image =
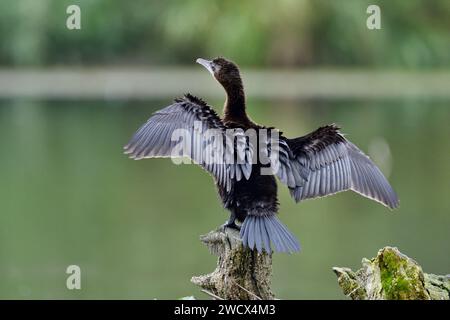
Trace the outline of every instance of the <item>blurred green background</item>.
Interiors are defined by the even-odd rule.
[[[95,298],[156,299],[178,298],[190,295],[206,299],[189,280],[191,276],[213,271],[216,260],[199,241],[199,236],[224,222],[228,214],[221,207],[210,177],[196,166],[175,166],[167,159],[132,161],[122,154],[122,147],[138,127],[155,111],[169,104],[173,96],[138,99],[113,99],[101,93],[95,98],[83,96],[36,98],[0,91],[0,252],[0,298],[9,299]],[[285,70],[300,74],[302,70],[364,70],[369,77],[374,70],[412,72],[419,78],[422,72],[443,75],[450,73],[450,1],[331,1],[220,1],[16,0],[0,1],[0,82],[10,82],[9,76],[22,71],[80,70],[126,68],[185,70],[199,57],[227,56],[240,64],[245,75],[248,68],[262,71]],[[277,126],[290,137],[303,135],[323,124],[338,123],[351,140],[371,155],[387,176],[401,198],[401,209],[392,212],[351,192],[295,205],[284,187],[280,185],[280,217],[299,239],[303,249],[298,255],[274,255],[273,287],[278,297],[286,299],[345,299],[331,270],[333,266],[359,267],[361,258],[374,256],[380,247],[392,245],[417,260],[427,273],[446,274],[450,272],[450,99],[425,93],[394,98],[366,96],[355,93],[354,97],[322,96],[305,99],[283,99],[253,96],[248,101],[249,113],[256,122]],[[368,4],[378,4],[382,11],[382,30],[370,31],[365,27]],[[66,28],[66,7],[75,3],[81,6],[82,30],[70,31]],[[80,265],[82,272],[82,290],[67,290],[65,269],[72,264]],[[207,102],[221,109],[223,97],[212,92]],[[206,70],[200,70],[192,84],[207,76]],[[398,83],[399,90],[415,93],[416,88],[404,88]],[[18,82],[11,85],[21,89],[25,84]],[[175,96],[184,93],[172,87]]]

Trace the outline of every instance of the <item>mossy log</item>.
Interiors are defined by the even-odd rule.
[[[421,267],[417,262],[400,252],[397,248],[386,247],[378,251],[378,255],[370,260],[363,258],[362,263],[362,268],[355,272],[348,268],[334,267],[333,270],[338,278],[338,283],[346,296],[356,300],[450,300],[450,275],[443,276],[424,273]],[[211,253],[218,256],[217,267],[212,273],[192,277],[191,282],[199,286],[207,293],[215,299],[248,300],[267,299],[274,299],[274,295],[271,289],[272,265],[272,254],[258,253],[242,246],[238,231],[231,229],[220,229],[201,236],[201,240],[209,249]]]
[[[274,299],[274,295],[271,290],[272,264],[272,254],[260,253],[250,250],[242,245],[238,230],[227,228],[224,230],[220,229],[212,231],[205,235],[201,236],[201,240],[209,249],[211,253],[218,256],[217,268],[211,273],[192,277],[191,282],[199,286],[207,293],[217,299],[243,300]]]
[[[442,276],[424,273],[421,267],[417,262],[403,254],[397,248],[389,247],[385,247],[379,251],[376,257],[369,260],[364,258],[362,261],[362,268],[355,272],[348,268],[335,267],[333,270],[338,278],[338,282],[342,289],[344,294],[355,300],[449,300],[450,296],[450,275]]]

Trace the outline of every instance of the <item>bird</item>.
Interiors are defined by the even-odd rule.
[[[221,118],[214,109],[203,100],[189,93],[175,99],[172,104],[154,113],[136,132],[124,147],[124,153],[136,160],[147,158],[164,157],[168,158],[189,157],[213,176],[222,205],[230,212],[230,216],[222,227],[238,229],[243,245],[251,250],[268,253],[277,252],[293,253],[300,250],[300,245],[297,239],[278,218],[277,178],[283,184],[289,188],[290,194],[296,202],[332,195],[342,191],[351,190],[367,198],[374,200],[391,209],[398,208],[399,202],[397,195],[383,174],[370,158],[344,136],[336,124],[325,125],[310,133],[300,137],[289,138],[276,128],[260,125],[251,120],[246,110],[246,98],[240,70],[237,64],[223,57],[218,57],[211,60],[199,58],[195,61],[203,66],[224,89],[226,97]],[[216,141],[214,149],[228,145],[227,151],[218,156],[221,161],[209,161],[200,150],[211,143],[211,139]],[[244,133],[250,130],[269,133],[257,136],[256,142]],[[196,150],[177,150],[183,138]],[[216,138],[204,134],[209,130],[214,130]],[[184,134],[176,137],[176,130],[182,130]]]

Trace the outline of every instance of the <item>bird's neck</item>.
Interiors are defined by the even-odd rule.
[[[224,119],[227,121],[238,122],[247,122],[248,118],[246,112],[246,106],[244,89],[241,80],[237,83],[231,83],[227,85],[223,85],[227,95],[224,107]]]

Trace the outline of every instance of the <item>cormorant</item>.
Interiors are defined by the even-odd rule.
[[[238,66],[225,58],[219,57],[210,61],[200,58],[195,61],[204,66],[225,89],[226,97],[222,118],[204,101],[190,94],[174,100],[172,104],[154,113],[136,133],[125,147],[125,153],[138,160],[143,158],[189,156],[213,176],[224,207],[230,211],[230,218],[223,227],[238,228],[244,245],[253,250],[272,252],[271,243],[278,252],[290,252],[299,251],[300,247],[298,242],[277,217],[278,210],[277,187],[275,176],[289,188],[291,196],[298,202],[308,199],[334,194],[341,191],[352,190],[392,209],[398,207],[399,202],[396,194],[382,173],[367,156],[339,132],[340,128],[333,124],[324,126],[304,136],[290,139],[277,130],[265,136],[258,135],[256,152],[251,152],[249,137],[241,134],[243,130],[253,129],[259,132],[265,129],[273,129],[256,124],[247,116],[244,89]],[[190,138],[183,137],[194,146],[205,146],[211,142],[211,138],[202,134],[212,129],[219,133],[219,146],[231,142],[231,158],[224,151],[222,158],[228,161],[214,163],[206,160],[194,152],[174,153],[174,149],[183,139],[174,138],[175,129],[183,129]],[[277,169],[270,174],[262,173],[262,169],[266,167],[259,158],[254,162],[254,153],[267,155],[277,153],[278,158],[269,158],[273,162],[278,159]],[[231,139],[228,134],[229,129],[237,129]],[[238,145],[244,141],[244,147],[238,150]],[[239,226],[235,224],[236,220],[243,223]]]

